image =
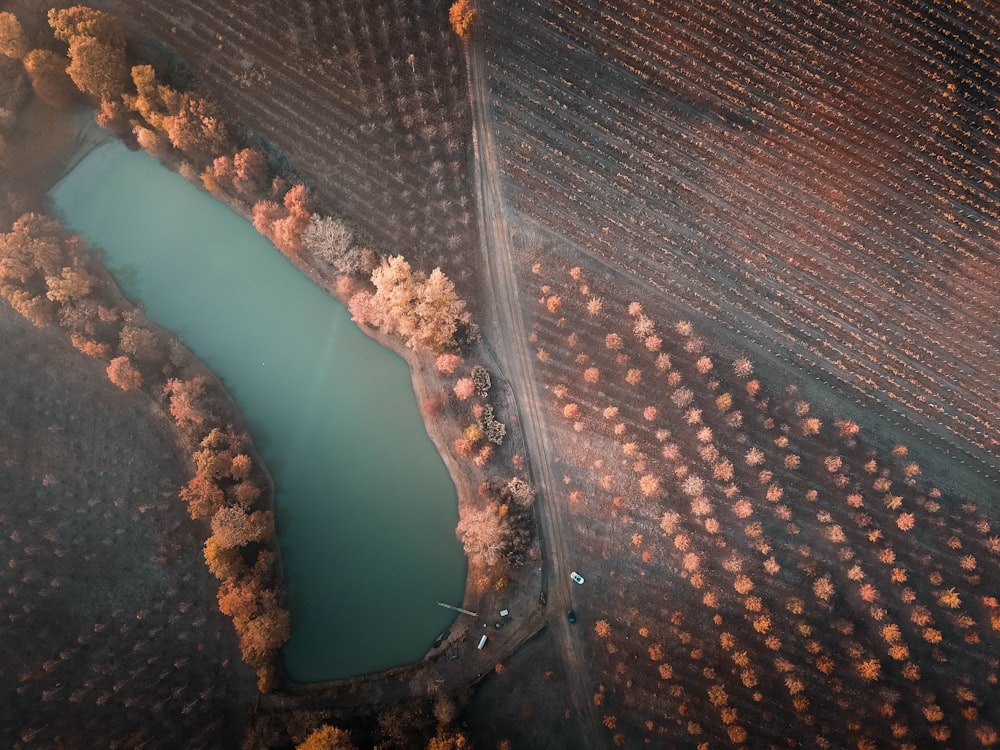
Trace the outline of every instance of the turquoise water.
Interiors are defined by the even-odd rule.
[[[456,490],[425,431],[404,361],[360,333],[344,308],[305,278],[242,218],[148,156],[113,142],[89,154],[50,194],[53,211],[71,229],[105,252],[105,262],[125,292],[154,321],[173,332],[218,374],[239,404],[256,445],[274,475],[279,538],[288,581],[293,633],[283,652],[288,673],[297,681],[332,680],[416,661],[454,618],[434,601],[460,601],[464,588],[465,558],[453,532],[457,523]]]

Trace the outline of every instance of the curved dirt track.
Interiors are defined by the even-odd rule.
[[[529,344],[519,306],[514,252],[504,212],[498,165],[493,140],[480,32],[466,48],[466,63],[473,124],[474,187],[476,191],[481,250],[490,303],[484,323],[488,339],[501,355],[498,359],[506,370],[502,373],[513,390],[531,464],[531,473],[538,493],[537,516],[545,569],[544,585],[547,592],[548,622],[553,631],[569,680],[569,706],[589,749],[605,746],[586,686],[580,677],[584,671],[585,655],[582,642],[575,634],[565,615],[571,604],[569,575],[572,566],[563,530],[567,522],[557,501],[559,482],[553,469],[552,450],[547,424],[547,416],[534,373]]]

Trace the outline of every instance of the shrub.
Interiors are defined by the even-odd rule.
[[[435,366],[438,372],[444,374],[453,374],[458,367],[462,364],[462,359],[459,355],[445,353],[438,356],[435,361]]]
[[[107,368],[107,373],[109,380],[124,391],[128,391],[137,389],[141,387],[143,381],[140,373],[132,364],[127,356],[120,356],[111,360]]]

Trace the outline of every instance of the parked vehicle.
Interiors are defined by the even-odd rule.
[[[576,618],[575,613],[572,609],[567,611],[567,615],[569,623],[571,624],[575,624],[576,622]]]
[[[586,581],[580,574],[575,571],[570,573],[571,579],[578,584],[582,585]]]

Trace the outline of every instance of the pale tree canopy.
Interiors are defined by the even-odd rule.
[[[354,245],[354,236],[348,226],[341,220],[313,213],[303,235],[303,242],[305,247],[313,256],[342,271],[347,270],[349,255]]]
[[[393,256],[383,261],[370,277],[376,289],[369,306],[368,321],[387,332],[400,335],[410,348],[428,348],[434,351],[442,351],[454,343],[455,335],[460,325],[468,324],[471,318],[464,301],[459,298],[452,283],[440,269],[436,269],[428,276],[412,270],[408,262],[401,256]]]
[[[421,290],[420,297],[415,310],[419,325],[418,342],[436,351],[446,348],[455,338],[459,325],[469,322],[470,316],[466,309],[466,303],[457,295],[454,285],[439,268],[434,268]]]
[[[509,540],[509,529],[497,506],[491,503],[479,508],[471,508],[464,511],[456,530],[456,534],[462,543],[466,553],[471,558],[479,560],[491,566],[498,564],[506,551]]]

